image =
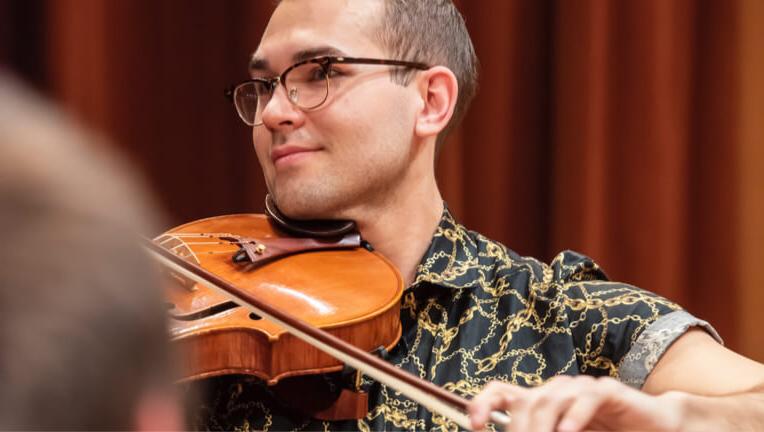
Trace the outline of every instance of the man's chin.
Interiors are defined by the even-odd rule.
[[[273,191],[273,198],[279,210],[283,214],[289,218],[299,220],[332,219],[332,213],[326,200],[319,197],[314,194],[307,194],[303,191],[288,192],[288,191],[281,192],[277,189]]]

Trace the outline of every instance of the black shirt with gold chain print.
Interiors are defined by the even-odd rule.
[[[626,284],[611,282],[591,259],[570,251],[561,253],[548,265],[531,258],[520,256],[503,246],[463,227],[445,210],[430,246],[418,268],[414,284],[403,294],[401,311],[402,339],[386,358],[398,367],[467,398],[474,396],[488,381],[499,380],[523,386],[536,386],[557,375],[576,375],[611,376],[639,389],[661,355],[675,339],[692,326],[703,326],[717,339],[714,329],[662,297]],[[456,430],[458,426],[379,383],[366,381],[370,402],[368,417],[358,421],[328,422],[302,418],[287,406],[280,404],[268,388],[255,379],[238,377],[209,379],[202,392],[203,402],[192,420],[199,429],[230,430]]]

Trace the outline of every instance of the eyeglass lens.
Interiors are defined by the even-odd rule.
[[[306,63],[290,70],[284,77],[287,96],[292,104],[304,109],[310,109],[318,107],[328,98],[329,78],[321,65],[314,63]],[[252,81],[241,84],[234,90],[234,101],[238,112],[244,122],[251,126],[262,124],[262,113],[271,96],[273,91],[267,83],[256,81]]]

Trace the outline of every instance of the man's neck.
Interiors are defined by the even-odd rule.
[[[413,283],[417,267],[429,247],[433,235],[441,218],[443,210],[443,202],[433,177],[432,184],[423,185],[420,189],[395,198],[383,208],[355,218],[358,227],[364,239],[396,266],[401,273],[406,287]]]

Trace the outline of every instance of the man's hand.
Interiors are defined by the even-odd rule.
[[[551,379],[539,387],[528,389],[500,382],[491,382],[470,402],[469,411],[475,430],[483,429],[492,410],[509,411],[513,418],[508,430],[518,431],[645,430],[653,431],[702,430],[764,430],[764,366],[724,348],[704,331],[696,328],[689,331],[676,340],[663,355],[648,377],[641,392],[611,378],[573,377],[562,376]]]
[[[470,403],[469,412],[474,430],[482,430],[489,420],[490,412],[494,410],[510,411],[512,421],[507,430],[514,431],[552,431],[567,432],[587,430],[628,430],[675,431],[680,429],[684,406],[684,393],[668,392],[658,396],[652,396],[634,389],[611,378],[594,378],[586,376],[558,376],[538,387],[530,389],[496,381],[489,383]]]

